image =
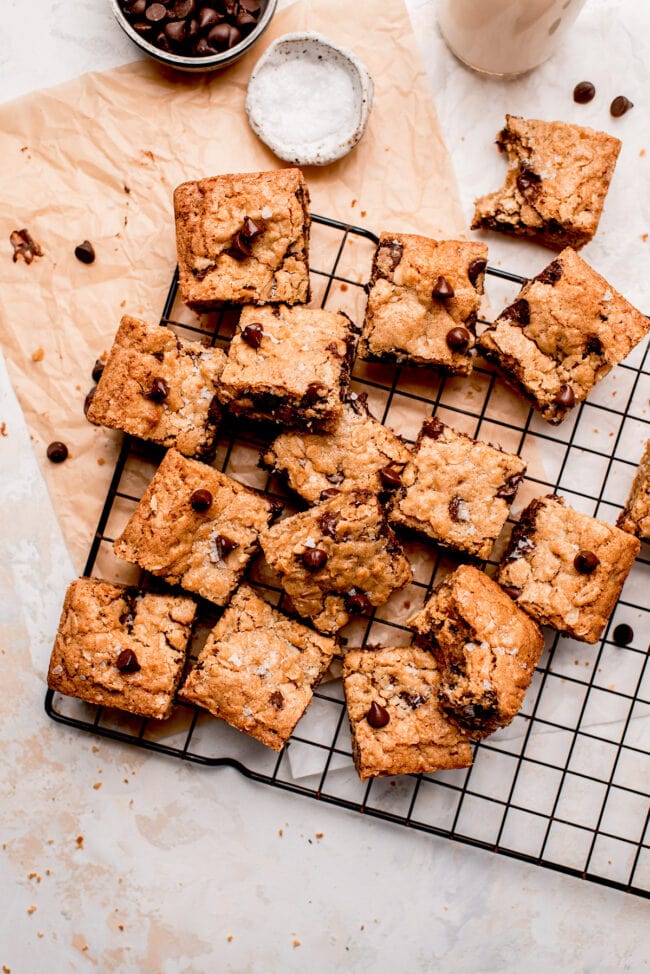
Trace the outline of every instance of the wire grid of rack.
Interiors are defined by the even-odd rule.
[[[645,546],[633,569],[601,643],[591,647],[547,631],[546,646],[520,714],[510,725],[476,746],[473,767],[463,770],[360,782],[354,770],[341,683],[337,678],[322,684],[287,746],[278,754],[195,708],[179,703],[171,720],[162,723],[133,717],[47,691],[45,711],[57,722],[183,760],[211,766],[230,765],[251,779],[409,827],[446,837],[643,896],[650,897],[650,825],[648,819],[650,768],[650,668],[647,662],[649,622],[650,560]],[[432,412],[458,428],[522,454],[529,464],[525,484],[520,490],[518,509],[534,495],[558,492],[574,507],[612,522],[623,504],[631,481],[638,444],[648,436],[649,367],[647,342],[611,373],[560,427],[550,427],[509,392],[490,367],[479,362],[471,378],[444,377],[427,370],[355,363],[353,388],[367,393],[373,413],[412,441],[423,419]],[[312,304],[360,315],[376,235],[365,229],[314,215],[312,238]],[[125,435],[84,573],[115,581],[138,581],[133,568],[117,562],[110,546],[135,507],[163,453]],[[407,553],[416,566],[413,583],[368,618],[358,619],[346,631],[350,645],[370,642],[403,643],[409,632],[404,621],[420,607],[434,583],[459,563],[447,552],[413,541],[404,542]],[[256,429],[222,427],[215,465],[286,499],[281,483],[255,467],[255,458],[265,441]],[[232,334],[237,314],[231,311],[201,317],[189,315],[178,300],[175,273],[160,322],[212,344],[226,344]],[[256,564],[248,575],[271,601],[282,606],[282,590]],[[490,291],[495,284],[504,293],[526,279],[498,268],[488,268]],[[632,625],[636,638],[626,647],[615,646],[611,633],[621,621]],[[218,618],[203,603],[203,632]],[[503,541],[485,566],[489,573],[503,551]]]

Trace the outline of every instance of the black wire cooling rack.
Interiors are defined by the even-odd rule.
[[[340,679],[322,684],[288,745],[278,754],[197,709],[179,703],[174,716],[164,723],[133,717],[47,691],[45,706],[49,716],[60,723],[203,766],[231,765],[248,778],[405,826],[446,837],[646,897],[650,896],[650,828],[648,817],[650,770],[650,669],[648,662],[650,567],[647,545],[632,570],[601,644],[592,647],[547,631],[546,649],[516,721],[477,745],[471,769],[360,782],[354,770]],[[523,404],[480,362],[470,378],[444,377],[427,370],[356,363],[352,387],[367,393],[373,414],[413,441],[423,419],[432,413],[464,431],[524,455],[529,469],[518,498],[518,509],[533,496],[557,491],[574,507],[612,522],[626,500],[641,442],[649,436],[650,379],[647,342],[615,369],[559,428],[550,427]],[[313,305],[346,310],[359,321],[363,313],[364,287],[377,237],[371,231],[314,215],[311,262],[329,270],[312,269]],[[112,581],[138,581],[137,573],[113,557],[111,540],[122,532],[162,454],[125,435],[84,571]],[[368,619],[357,620],[348,628],[349,642],[403,642],[408,631],[403,623],[423,602],[432,585],[457,564],[450,555],[409,540],[404,545],[415,567],[414,582]],[[285,496],[281,485],[254,466],[262,441],[257,430],[223,429],[215,465],[274,495]],[[160,322],[215,344],[228,343],[237,316],[232,310],[199,317],[190,314],[178,300],[175,273]],[[496,307],[503,305],[525,278],[490,266],[487,290]],[[254,565],[249,580],[265,590],[266,597],[281,605],[282,592]],[[629,646],[617,647],[610,634],[621,622],[631,625],[636,636]],[[498,546],[486,566],[489,573],[504,548]],[[208,611],[202,629],[214,622]]]

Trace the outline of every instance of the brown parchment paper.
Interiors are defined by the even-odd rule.
[[[306,168],[314,211],[374,228],[454,236],[463,233],[464,226],[455,183],[406,9],[394,0],[350,4],[348,0],[303,0],[277,14],[267,35],[247,56],[225,72],[198,77],[169,72],[148,61],[85,77],[0,106],[0,341],[75,567],[81,571],[109,482],[121,436],[86,423],[82,407],[95,357],[109,348],[123,311],[158,320],[176,260],[171,193],[180,181],[223,172],[271,169],[282,165],[250,131],[244,109],[247,80],[262,51],[277,35],[296,30],[319,30],[352,49],[367,65],[375,81],[375,99],[366,136],[344,160],[323,169]],[[12,261],[11,230],[27,227],[45,252],[30,265]],[[46,460],[45,449],[51,440],[63,440],[71,450],[69,460],[56,466]],[[74,246],[88,238],[98,254],[93,265],[82,265],[74,256]]]

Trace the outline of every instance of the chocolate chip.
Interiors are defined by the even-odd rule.
[[[333,487],[331,488],[327,488],[322,490],[320,494],[319,500],[322,501],[327,500],[341,493],[337,488]]]
[[[93,386],[89,391],[86,396],[84,402],[83,411],[84,409],[84,415],[87,417],[89,409],[94,398],[96,392],[97,386]]]
[[[261,5],[260,0],[239,0],[239,4],[241,8],[254,15],[259,15],[261,9]]]
[[[553,402],[559,406],[565,408],[572,408],[575,404],[575,395],[570,384],[561,384]]]
[[[452,521],[459,522],[464,520],[460,515],[461,513],[462,505],[464,505],[464,500],[458,496],[453,496],[448,505],[449,514]]]
[[[31,264],[35,257],[43,256],[43,252],[41,247],[32,237],[27,229],[13,230],[10,235],[10,241],[14,249],[13,260],[15,263],[20,257],[24,260],[26,264]]]
[[[88,240],[84,240],[82,243],[75,247],[75,257],[81,262],[85,264],[92,264],[95,259],[95,251],[93,246]]]
[[[224,23],[218,24],[209,31],[208,38],[209,42],[219,51],[224,51],[231,48],[241,41],[242,37],[241,31],[231,24]],[[239,234],[247,239],[245,234]]]
[[[406,704],[410,709],[414,710],[426,703],[427,698],[418,693],[412,694],[407,691],[400,691],[398,695]]]
[[[525,195],[531,190],[537,191],[542,178],[534,171],[528,169],[524,169],[517,174],[516,183],[520,192]]]
[[[241,232],[247,239],[253,241],[264,233],[266,229],[266,223],[261,219],[255,221],[246,215]]]
[[[621,623],[616,626],[613,632],[613,640],[616,645],[621,646],[626,646],[634,639],[634,632],[632,627],[625,623]]]
[[[139,671],[141,668],[136,655],[134,651],[130,649],[124,649],[119,654],[115,664],[118,670],[123,673],[131,673]]]
[[[284,699],[283,694],[279,691],[274,691],[269,698],[269,703],[275,708],[279,710],[283,708],[284,704]]]
[[[355,592],[355,593],[347,595],[345,600],[347,609],[349,612],[358,613],[370,612],[372,609],[372,603],[366,594],[362,592]]]
[[[503,591],[512,599],[515,600],[521,595],[522,589],[518,587],[512,586],[501,586]]]
[[[442,422],[435,418],[432,419],[424,423],[422,427],[421,434],[435,440],[439,439],[444,434],[445,426]]]
[[[320,516],[318,522],[319,528],[323,534],[337,541],[338,536],[336,530],[338,523],[338,518],[335,514],[329,513],[325,513]]]
[[[530,308],[527,300],[523,298],[517,300],[502,312],[502,317],[505,317],[512,321],[516,322],[522,325],[528,325],[530,322]]]
[[[102,375],[106,364],[97,358],[93,367],[91,375],[92,375],[92,379],[96,382],[98,382]]]
[[[576,555],[574,559],[574,566],[579,573],[584,574],[592,574],[596,569],[600,563],[600,560],[596,554],[587,550],[580,550]]]
[[[435,281],[432,290],[432,298],[445,300],[454,297],[455,291],[453,287],[444,276],[438,276]]]
[[[324,550],[317,548],[307,548],[302,555],[302,561],[306,569],[311,572],[316,572],[323,568],[327,562],[328,558],[327,554]]]
[[[243,10],[241,10],[236,19],[236,26],[245,34],[249,33],[256,25],[257,21],[253,15]]]
[[[237,260],[242,260],[252,256],[252,250],[251,241],[243,235],[239,230],[233,237],[230,248],[226,252],[231,256]],[[205,39],[201,39],[197,43],[195,50],[200,54],[199,48],[209,48],[216,52],[216,47],[212,49],[209,42]],[[218,28],[225,25],[217,25],[211,32],[218,30]],[[205,53],[210,53],[206,49]]]
[[[200,513],[205,511],[212,505],[213,497],[210,491],[206,489],[200,488],[193,492],[190,498],[190,502],[191,506],[195,512]]]
[[[343,473],[339,471],[335,473],[326,475],[327,480],[334,485],[338,485],[342,483],[345,478]]]
[[[214,537],[213,541],[216,551],[217,560],[222,560],[232,551],[239,547],[238,543],[228,537],[221,534],[219,534]]]
[[[197,57],[205,57],[214,55],[219,52],[210,44],[206,38],[199,38],[195,43],[192,50]],[[250,252],[245,252],[236,245],[236,238],[240,236],[237,234],[230,247],[225,252],[237,260],[243,260],[246,256],[250,256]]]
[[[165,400],[169,392],[169,386],[165,379],[158,377],[152,381],[151,386],[145,395],[149,399],[160,404]]]
[[[554,285],[562,277],[562,266],[559,260],[555,260],[545,268],[534,280],[543,284]]]
[[[201,31],[205,31],[220,22],[224,19],[224,15],[213,8],[209,7],[203,7],[200,11],[198,17],[198,26]]]
[[[595,87],[590,81],[582,81],[575,86],[573,93],[573,101],[579,104],[585,104],[589,102],[594,98],[596,91]]]
[[[157,23],[165,19],[167,15],[167,11],[163,3],[154,2],[146,6],[145,15],[146,20],[152,23]]]
[[[633,107],[633,104],[626,96],[620,95],[613,99],[610,106],[610,114],[614,117],[622,117],[627,111]]]
[[[196,5],[195,0],[176,0],[169,12],[169,16],[174,19],[184,19],[189,17],[195,13],[196,9]]]
[[[378,258],[384,254],[387,256],[390,261],[390,271],[395,270],[401,261],[403,256],[403,245],[398,240],[390,240],[382,244],[378,253]]]
[[[214,425],[218,424],[220,422],[222,413],[221,409],[221,405],[217,396],[215,394],[211,400],[208,408],[208,412],[207,416],[208,422]]]
[[[134,0],[134,2],[129,4],[126,12],[128,13],[130,17],[136,18],[140,18],[144,16],[145,11],[147,4],[147,0]]]
[[[468,277],[471,283],[475,286],[480,275],[483,274],[487,266],[487,260],[482,258],[476,258],[469,264],[468,271]]]
[[[508,478],[502,487],[496,492],[496,497],[503,499],[508,503],[511,503],[515,497],[519,486],[523,479],[523,474],[519,473],[520,474],[515,474]]]
[[[264,332],[263,327],[260,323],[254,323],[250,325],[246,325],[242,331],[242,339],[250,346],[255,349],[259,348],[262,342]]]
[[[165,25],[164,32],[167,39],[174,44],[179,45],[185,40],[187,27],[186,21],[182,20],[173,21]]]
[[[390,716],[387,710],[381,705],[374,701],[373,701],[366,715],[366,720],[371,727],[378,729],[385,727],[390,722]]]
[[[461,353],[468,349],[471,339],[471,335],[468,329],[462,326],[458,326],[449,330],[446,336],[446,342],[450,350]]]
[[[585,354],[587,355],[594,354],[600,356],[603,354],[604,349],[600,338],[595,335],[590,335],[587,339],[585,347]]]
[[[399,472],[390,466],[380,468],[378,472],[382,486],[387,490],[395,490],[402,486],[402,482]]]
[[[68,456],[68,448],[62,441],[54,441],[48,445],[46,452],[47,457],[51,462],[56,464],[64,462]]]
[[[320,383],[310,383],[307,388],[303,397],[303,400],[306,405],[311,406],[315,405],[319,401],[326,397],[327,391]]]

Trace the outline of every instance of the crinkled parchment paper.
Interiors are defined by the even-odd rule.
[[[320,30],[352,49],[367,64],[375,82],[375,101],[365,138],[345,159],[322,170],[306,169],[314,211],[373,228],[458,236],[464,228],[454,179],[406,10],[393,0],[351,4],[346,0],[304,0],[278,14],[263,41],[233,67],[223,72],[199,77],[171,73],[147,61],[99,74],[92,74],[0,107],[0,340],[75,566],[81,571],[107,488],[120,440],[119,434],[92,427],[82,416],[94,360],[109,347],[123,312],[158,320],[175,263],[172,190],[180,181],[224,172],[272,169],[281,164],[249,130],[244,108],[247,80],[265,46],[283,32],[306,29]],[[12,261],[11,232],[25,226],[42,246],[45,255],[29,265]],[[61,439],[69,446],[70,458],[56,467],[44,458],[48,442]],[[98,254],[93,265],[83,265],[74,256],[74,247],[87,238]]]

